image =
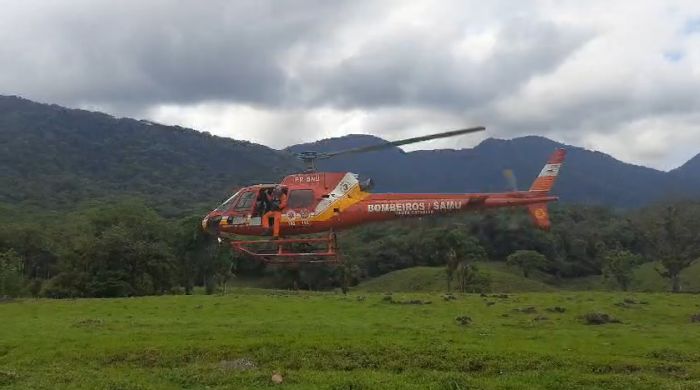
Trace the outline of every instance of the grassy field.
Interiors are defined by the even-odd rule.
[[[700,312],[700,298],[694,295],[589,293],[521,293],[504,296],[457,295],[447,301],[440,293],[386,294],[356,292],[347,296],[331,293],[297,293],[239,288],[224,296],[169,296],[125,299],[23,300],[0,303],[0,388],[37,389],[75,388],[92,389],[248,388],[405,389],[456,389],[479,388],[516,389],[620,389],[637,388],[660,389],[700,389],[700,323],[691,323],[690,316]],[[622,322],[602,325],[586,325],[579,316],[591,312],[605,312]],[[274,372],[282,374],[283,384],[274,384],[270,379]],[[557,306],[565,312],[552,311]]]

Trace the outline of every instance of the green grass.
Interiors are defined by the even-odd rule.
[[[123,299],[27,300],[0,303],[0,388],[33,389],[172,389],[176,388],[211,389],[279,388],[298,389],[456,389],[479,388],[510,389],[695,389],[700,388],[700,323],[690,323],[690,315],[700,312],[698,297],[684,294],[604,293],[520,293],[503,298],[458,294],[455,300],[446,301],[437,293],[393,294],[392,302],[430,301],[430,304],[394,304],[386,301],[383,294],[355,293],[347,296],[331,293],[296,293],[238,288],[226,296],[171,296]],[[597,310],[619,318],[623,323],[594,326],[583,324],[578,316]],[[276,386],[269,380],[274,371],[282,372],[284,383]],[[454,318],[469,315],[473,323],[462,327]],[[551,313],[544,309],[557,306],[567,309],[564,313]],[[255,367],[242,371],[239,358]],[[644,303],[619,305],[625,298]],[[516,311],[533,305],[535,313]]]

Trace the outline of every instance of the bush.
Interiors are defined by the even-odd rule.
[[[36,298],[40,296],[41,290],[43,285],[43,281],[40,279],[36,279],[36,278],[31,280],[27,283],[26,288],[27,292],[33,297]]]
[[[73,298],[86,296],[83,288],[87,283],[87,274],[76,272],[65,272],[60,273],[43,284],[39,295],[48,298]]]
[[[6,296],[15,297],[19,296],[21,294],[23,285],[23,279],[20,271],[21,267],[21,259],[15,251],[10,249],[4,252],[0,252],[0,297]]]
[[[459,290],[462,292],[477,293],[481,293],[489,290],[491,282],[489,275],[479,270],[477,266],[472,264],[467,264],[464,261],[457,266],[456,273]]]
[[[133,287],[126,281],[118,277],[104,276],[106,277],[101,277],[91,280],[87,285],[88,296],[95,297],[126,297],[134,295],[135,292]]]

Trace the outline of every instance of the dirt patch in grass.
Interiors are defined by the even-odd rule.
[[[223,360],[219,362],[219,368],[229,371],[243,371],[252,370],[257,368],[257,366],[253,360],[243,357],[245,358],[240,358],[232,360]]]
[[[662,349],[658,350],[655,350],[646,355],[651,358],[661,360],[673,362],[700,362],[700,352],[696,353],[691,353],[669,349]]]
[[[11,347],[7,345],[0,345],[0,357],[2,357],[9,354],[13,347]]]
[[[0,370],[0,386],[11,385],[15,383],[18,379],[19,378],[16,372],[8,370]]]
[[[675,364],[662,364],[654,367],[654,371],[659,374],[670,377],[678,379],[688,379],[689,375],[685,367]]]
[[[100,319],[85,319],[78,321],[73,324],[74,327],[83,328],[95,328],[100,327],[104,325],[104,321]]]
[[[635,364],[614,362],[615,363],[591,363],[588,365],[591,372],[597,374],[631,374],[642,371],[643,367]]]
[[[547,311],[553,313],[562,313],[566,312],[566,308],[557,306],[553,307],[551,307],[544,309]]]
[[[588,313],[581,316],[582,321],[587,325],[600,325],[612,323],[621,323],[621,321],[605,313],[594,312]]]
[[[391,296],[388,295],[383,297],[382,301],[388,303],[392,304],[405,305],[427,305],[432,304],[432,301],[425,301],[417,299],[405,300],[397,300],[395,299]]]
[[[631,298],[624,298],[622,302],[618,302],[613,305],[623,308],[633,308],[637,305],[642,304],[647,304],[649,303],[645,303],[639,302]]]
[[[442,296],[443,300],[446,301],[450,301],[458,299],[453,295],[454,294],[448,293],[443,295]]]
[[[459,325],[466,326],[471,324],[472,322],[472,321],[471,317],[464,315],[463,316],[459,316],[455,318],[455,319]]]
[[[691,316],[690,321],[692,323],[700,323],[700,313],[699,313]]]
[[[529,307],[519,308],[513,309],[514,313],[515,312],[526,314],[533,314],[537,313],[537,309],[533,306],[527,306]]]

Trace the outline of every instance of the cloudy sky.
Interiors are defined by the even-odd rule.
[[[0,0],[0,94],[20,95],[30,99],[184,126],[280,148],[291,144],[352,133],[368,133],[391,139],[476,125],[486,125],[489,136],[505,138],[534,134],[609,153],[621,160],[670,170],[700,152],[700,1],[419,1],[323,1],[198,1]],[[421,148],[470,147],[483,139],[482,135],[422,144]]]

